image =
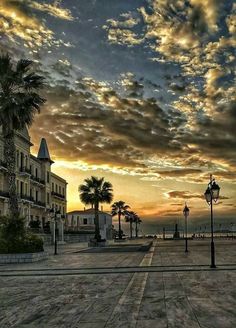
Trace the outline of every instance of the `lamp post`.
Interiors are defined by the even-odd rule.
[[[57,236],[58,234],[57,221],[60,220],[61,216],[61,214],[59,210],[55,211],[53,210],[55,209],[51,209],[50,211],[50,215],[53,220],[54,218],[54,255],[58,255],[57,250]]]
[[[184,206],[183,212],[185,219],[185,252],[188,252],[188,244],[187,229],[187,218],[189,215],[190,210],[189,209],[187,206],[186,202],[185,204],[185,208]]]
[[[213,199],[215,203],[218,200],[219,196],[220,188],[218,184],[216,184],[215,179],[212,178],[212,175],[210,175],[210,181],[204,195],[205,195],[206,202],[207,202],[210,207],[211,213],[211,263],[210,267],[212,268],[216,268],[215,261],[215,253],[214,238],[214,234],[213,211]]]

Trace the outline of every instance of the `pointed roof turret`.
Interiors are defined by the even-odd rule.
[[[47,143],[45,138],[42,138],[41,140],[40,147],[39,149],[37,158],[42,160],[46,160],[52,163],[54,162],[51,160],[48,148]]]

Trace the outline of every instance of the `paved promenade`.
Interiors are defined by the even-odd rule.
[[[0,327],[39,328],[55,327],[68,328],[115,328],[119,327],[130,328],[163,328],[167,327],[196,328],[235,328],[236,318],[236,241],[222,240],[216,242],[216,255],[217,269],[213,270],[209,268],[210,255],[209,250],[209,240],[202,241],[191,241],[189,247],[190,253],[184,254],[184,241],[159,241],[146,253],[138,252],[116,253],[79,253],[87,245],[68,245],[60,248],[60,255],[56,256],[51,255],[47,261],[29,264],[5,265],[0,265]]]

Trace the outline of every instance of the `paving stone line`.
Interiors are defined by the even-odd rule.
[[[119,300],[105,326],[106,328],[110,327],[114,327],[114,325],[117,321],[121,321],[127,318],[129,322],[129,328],[135,328],[137,323],[140,307],[144,293],[145,288],[148,276],[148,273],[146,272],[142,274],[136,272],[132,277],[124,292]],[[143,258],[140,264],[140,267],[144,266],[146,267],[151,265],[152,260],[154,253],[154,246],[152,246],[147,254]],[[129,304],[133,307],[128,316],[128,317],[123,314],[127,304]]]
[[[0,277],[21,277],[44,276],[70,276],[85,275],[114,274],[138,273],[161,272],[165,273],[172,272],[203,272],[203,271],[207,272],[230,271],[236,271],[236,266],[228,267],[219,267],[215,269],[211,269],[210,267],[192,267],[178,268],[180,267],[162,268],[158,269],[154,267],[154,268],[150,266],[149,268],[147,267],[131,268],[133,267],[127,268],[108,268],[103,270],[95,268],[92,270],[83,269],[77,270],[52,270],[47,271],[27,272],[16,271],[18,272],[8,272],[0,273]]]

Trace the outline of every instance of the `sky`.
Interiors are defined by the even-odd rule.
[[[211,172],[221,188],[221,197],[215,207],[216,222],[231,222],[235,219],[236,201],[236,91],[235,87],[236,49],[236,2],[232,0],[88,0],[40,1],[0,0],[0,51],[9,52],[14,59],[29,58],[35,60],[34,68],[46,78],[46,85],[42,93],[47,100],[30,130],[33,147],[32,152],[37,153],[40,137],[46,137],[53,161],[53,170],[68,181],[68,211],[85,207],[79,201],[78,187],[89,175],[102,176],[113,184],[115,200],[123,200],[137,212],[148,227],[181,221],[183,206],[187,201],[192,222],[209,222],[209,208],[203,197]],[[104,210],[109,210],[109,205],[104,205]]]

